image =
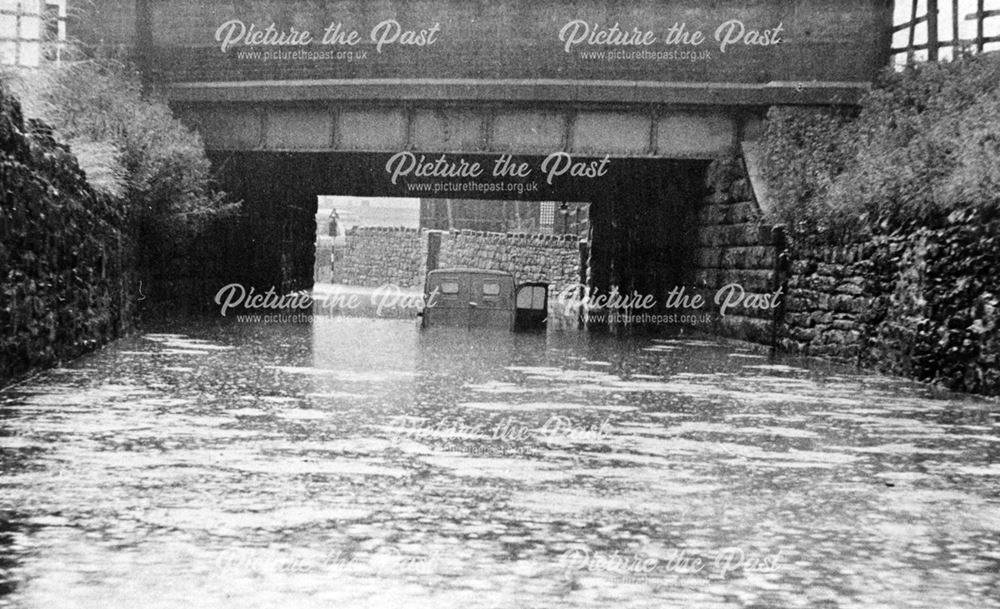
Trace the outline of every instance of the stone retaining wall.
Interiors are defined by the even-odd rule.
[[[864,243],[837,247],[798,245],[793,249],[788,284],[787,312],[779,329],[778,345],[781,350],[853,363],[864,367],[938,383],[951,389],[989,394],[1000,394],[1000,273],[1000,219],[981,218],[973,211],[968,218],[951,218],[938,228],[920,228],[907,235],[877,236]]]
[[[510,272],[514,275],[517,282],[542,281],[550,283],[553,291],[558,292],[567,286],[580,283],[580,264],[579,239],[574,235],[563,236],[521,233],[497,233],[458,230],[442,234],[439,268],[458,267],[469,267]]]
[[[0,386],[27,372],[65,361],[104,344],[132,328],[135,317],[135,245],[126,229],[126,203],[94,192],[68,148],[57,142],[43,123],[24,121],[18,102],[0,90],[0,310]]]
[[[394,284],[404,288],[422,288],[426,272],[427,250],[427,232],[415,229],[391,227],[354,227],[346,233],[346,245],[343,258],[333,271],[333,282],[359,286],[376,287],[386,284]]]
[[[436,253],[437,268],[464,267],[512,272],[517,282],[544,281],[551,283],[555,291],[580,281],[580,258],[578,237],[519,233],[500,233],[456,230],[449,232],[440,232],[440,244]],[[411,288],[421,288],[427,271],[427,263],[433,241],[428,238],[430,231],[404,228],[357,227],[347,232],[343,258],[334,265],[333,282],[359,286],[376,287],[389,283]],[[329,250],[317,248],[317,261],[322,255],[329,259]]]
[[[879,293],[884,291],[880,281],[876,281],[873,254],[878,247],[889,247],[896,251],[898,244],[883,243],[835,247],[797,248],[793,253],[787,285],[786,311],[779,332],[778,346],[784,351],[855,363],[859,362],[870,332],[868,319]]]

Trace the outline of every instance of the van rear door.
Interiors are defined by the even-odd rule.
[[[513,281],[510,276],[484,274],[473,276],[470,288],[471,296],[470,305],[470,327],[485,327],[513,329]]]
[[[533,282],[519,285],[516,292],[515,305],[515,330],[533,330],[545,328],[548,315],[548,283]]]

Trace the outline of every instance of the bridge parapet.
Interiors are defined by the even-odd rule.
[[[811,103],[801,86],[867,83],[887,63],[892,27],[891,0],[725,0],[720,2],[637,0],[626,5],[608,0],[497,0],[486,3],[463,0],[317,0],[306,2],[203,0],[108,0],[80,3],[80,16],[73,28],[74,36],[93,44],[128,46],[136,42],[148,73],[163,83],[267,83],[277,81],[330,81],[354,91],[354,97],[377,92],[379,82],[408,81],[412,86],[404,94],[424,99],[471,94],[496,100],[548,101],[556,88],[561,96],[628,103],[666,102],[664,91],[693,103],[713,102],[719,85],[755,85],[744,104],[757,104],[783,90],[791,103]],[[296,100],[303,88],[272,89],[268,95],[286,92],[285,100]],[[224,86],[203,87],[201,95],[231,96]],[[760,86],[779,84],[779,88],[759,95]],[[190,100],[191,86],[178,95]]]
[[[135,46],[147,77],[164,85],[172,105],[203,134],[209,149],[226,150],[387,152],[398,151],[545,154],[557,149],[577,154],[662,158],[711,158],[733,152],[770,105],[854,104],[887,61],[892,29],[891,0],[726,0],[708,3],[698,0],[657,1],[567,0],[318,0],[298,2],[206,0],[105,0],[82,7],[72,34],[94,45]]]

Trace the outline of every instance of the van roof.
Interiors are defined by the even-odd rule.
[[[454,273],[459,273],[476,274],[509,277],[513,278],[512,274],[506,271],[482,269],[463,267],[455,267],[457,268],[436,269],[428,272],[428,275],[432,275]]]

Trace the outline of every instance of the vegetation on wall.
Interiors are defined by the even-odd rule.
[[[175,258],[188,252],[194,239],[219,216],[234,213],[237,206],[227,202],[225,195],[212,189],[211,169],[199,136],[175,119],[166,103],[144,90],[137,71],[126,62],[110,58],[91,58],[52,65],[17,80],[16,89],[24,101],[26,114],[40,118],[50,125],[80,159],[90,181],[97,189],[126,200],[129,220],[141,245],[140,256],[143,269],[155,269],[166,258]]]
[[[991,218],[1000,206],[1000,56],[988,54],[949,63],[929,63],[882,75],[856,112],[830,109],[823,111],[781,107],[770,110],[764,142],[770,182],[777,204],[774,220],[787,224],[791,233],[805,240],[835,243],[876,233],[890,233],[946,223],[950,214],[972,209]]]
[[[71,358],[112,339],[132,327],[140,282],[146,280],[144,294],[151,297],[198,297],[213,242],[238,208],[212,187],[210,165],[199,137],[175,119],[167,105],[144,89],[136,72],[123,61],[89,58],[26,71],[8,69],[0,74],[0,328],[0,384],[30,370]],[[190,292],[178,294],[184,283]]]
[[[1000,394],[1000,234],[1000,55],[987,54],[948,63],[930,63],[883,75],[856,111],[777,108],[770,111],[764,144],[768,162],[768,182],[775,196],[774,221],[786,224],[793,243],[792,257],[807,259],[824,250],[852,244],[868,244],[871,254],[862,289],[873,302],[861,318],[862,353],[874,354],[861,362],[965,391]]]

